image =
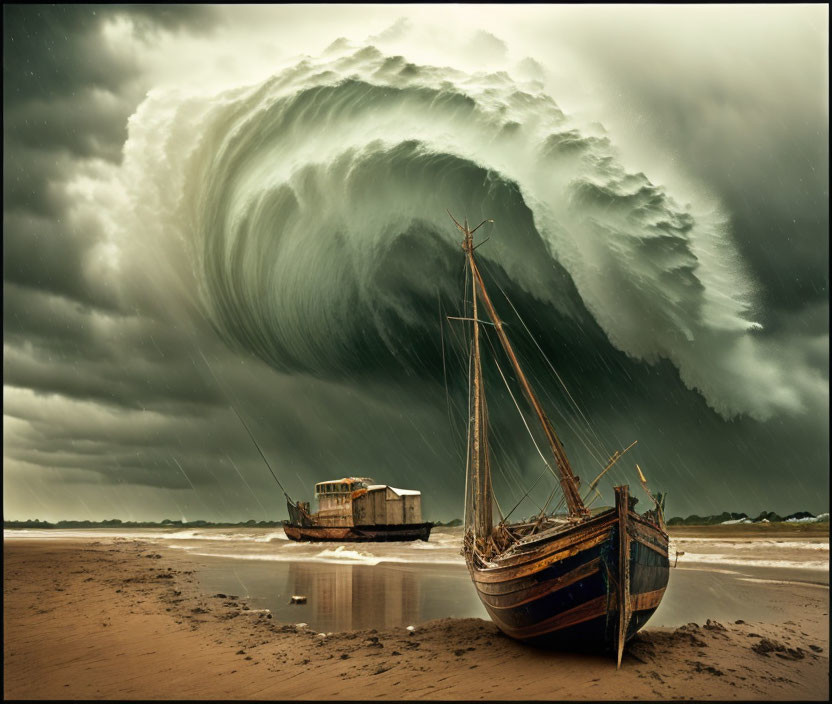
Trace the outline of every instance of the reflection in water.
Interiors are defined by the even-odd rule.
[[[394,567],[379,567],[344,565],[313,565],[301,563],[289,563],[289,583],[292,593],[307,596],[311,612],[308,618],[320,628],[332,631],[386,627],[411,624],[418,621],[420,598],[420,583],[412,569],[398,569]]]
[[[373,565],[351,565],[235,559],[205,556],[197,574],[202,589],[209,593],[229,593],[247,597],[253,609],[269,609],[278,622],[289,623],[305,622],[311,627],[324,632],[417,625],[431,619],[447,617],[488,617],[477,596],[464,565],[443,565],[392,563]],[[307,596],[307,603],[299,605],[290,604],[292,594]]]

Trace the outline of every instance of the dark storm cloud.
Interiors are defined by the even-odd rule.
[[[88,303],[112,308],[115,302],[93,294],[82,270],[82,259],[102,236],[95,222],[83,223],[84,228],[68,226],[66,214],[72,200],[64,191],[64,183],[75,168],[77,159],[94,157],[118,163],[127,133],[127,119],[142,98],[147,87],[140,80],[140,68],[103,38],[102,23],[122,15],[137,20],[136,30],[146,36],[160,29],[176,31],[186,26],[192,31],[208,30],[212,24],[213,8],[198,6],[36,5],[4,5],[4,280],[52,291]]]
[[[73,215],[74,198],[66,189],[68,179],[76,173],[81,159],[94,158],[118,163],[127,133],[127,119],[145,93],[137,64],[105,40],[102,31],[103,23],[118,17],[132,17],[135,31],[147,36],[162,29],[176,31],[186,26],[195,31],[209,30],[214,12],[210,7],[184,6],[48,5],[4,5],[4,210],[3,235],[5,332],[7,344],[21,344],[26,337],[15,338],[16,326],[39,326],[40,347],[49,350],[51,337],[59,349],[64,334],[83,334],[95,325],[85,318],[93,307],[112,312],[120,307],[116,292],[86,270],[85,262],[106,234],[97,218]],[[101,352],[94,347],[101,341],[87,338],[85,354],[95,359]],[[51,320],[43,320],[47,299],[51,310]],[[16,369],[7,365],[5,371],[15,375]],[[70,301],[81,303],[85,308],[73,307]]]
[[[279,515],[284,507],[271,499],[281,496],[247,434],[228,405],[230,400],[239,410],[290,492],[299,497],[307,494],[309,481],[320,472],[379,474],[392,483],[405,484],[416,474],[428,472],[454,450],[447,444],[446,420],[434,412],[440,399],[438,386],[428,400],[416,387],[368,382],[362,389],[305,378],[276,376],[255,360],[221,352],[219,358],[212,353],[211,370],[197,364],[204,378],[192,380],[193,385],[218,389],[224,400],[217,405],[189,412],[188,408],[167,406],[158,412],[121,408],[114,412],[105,404],[80,401],[67,394],[51,397],[49,404],[27,391],[7,390],[5,409],[7,427],[12,429],[5,446],[7,461],[33,469],[39,466],[72,470],[68,481],[141,484],[153,487],[185,488],[186,477],[199,491],[231,491],[242,483],[231,462]],[[453,512],[463,477],[459,472],[431,482],[427,492],[435,510]],[[406,414],[400,406],[400,398],[411,398]],[[402,422],[412,436],[424,435],[421,440],[403,435]],[[208,511],[219,510],[215,498]]]
[[[45,394],[57,394],[80,401],[91,401],[122,409],[146,409],[166,413],[200,414],[207,412],[206,405],[226,404],[216,387],[206,383],[199,355],[202,347],[210,351],[210,341],[197,342],[193,334],[179,330],[167,320],[157,320],[145,315],[131,315],[89,308],[63,297],[19,287],[6,283],[4,300],[4,341],[7,347],[4,360],[4,384]]]
[[[65,222],[66,214],[59,210],[54,216],[18,210],[4,213],[4,282],[37,291],[41,290],[87,305],[110,310],[118,308],[118,300],[112,291],[107,291],[104,283],[89,279],[84,270],[86,257],[103,235],[100,224],[93,220],[72,224]],[[4,311],[13,318],[27,313],[15,309],[15,303],[24,300],[12,293],[8,302],[4,301]]]
[[[183,340],[169,327],[123,307],[119,291],[89,267],[95,250],[108,236],[99,219],[79,211],[67,185],[88,158],[120,163],[129,118],[148,88],[134,59],[107,40],[101,31],[106,21],[129,17],[136,36],[149,41],[161,31],[207,32],[215,24],[214,8],[202,6],[4,5],[4,216],[3,229],[4,279],[4,414],[8,424],[3,446],[11,473],[18,464],[29,473],[47,472],[64,481],[84,481],[98,471],[111,482],[145,482],[150,485],[184,484],[183,476],[169,472],[170,449],[176,442],[153,426],[169,426],[196,447],[205,446],[204,438],[195,439],[163,413],[187,417],[205,416],[218,399],[216,390],[205,385],[192,360],[183,355]],[[154,410],[131,417],[132,437],[120,438],[112,420],[113,408],[123,415],[142,408]],[[45,399],[59,400],[59,410],[50,414]],[[66,422],[75,422],[68,432],[61,431]],[[32,403],[20,405],[27,393]]]
[[[66,151],[75,156],[96,157],[117,161],[127,134],[127,120],[146,90],[140,79],[140,68],[101,35],[103,23],[121,16],[131,18],[135,33],[145,37],[161,29],[176,31],[187,27],[190,32],[210,29],[214,12],[210,6],[28,5],[4,5],[4,120],[5,146],[14,149],[22,147],[48,152]],[[31,154],[25,154],[18,165],[13,159],[5,165],[13,171],[6,175],[6,181],[13,181],[19,173],[27,170]],[[6,194],[6,209],[17,205]]]
[[[4,100],[7,106],[39,99],[49,101],[58,96],[69,96],[94,87],[115,93],[122,91],[124,80],[136,77],[138,70],[129,59],[118,54],[101,41],[99,34],[102,20],[113,13],[107,6],[43,5],[4,5]]]
[[[210,31],[216,19],[213,7],[203,5],[120,5],[116,4],[78,5],[25,5],[5,4],[3,10],[5,39],[4,48],[4,80],[5,100],[11,102],[35,98],[50,100],[55,96],[76,94],[79,89],[99,88],[115,93],[123,91],[125,80],[138,77],[140,70],[132,61],[101,40],[100,33],[102,22],[121,16],[129,17],[137,34],[145,38],[161,29],[172,31],[186,30],[190,33]]]

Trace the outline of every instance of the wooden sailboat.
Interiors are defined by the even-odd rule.
[[[659,605],[667,585],[669,572],[668,541],[663,515],[664,497],[648,493],[655,507],[639,515],[627,485],[615,486],[615,507],[592,512],[579,493],[579,479],[575,476],[562,444],[522,369],[487,291],[475,258],[473,234],[484,222],[472,230],[452,217],[464,237],[462,245],[471,277],[471,311],[472,331],[469,364],[469,413],[465,527],[463,552],[476,592],[496,625],[510,637],[543,645],[614,652],[620,667],[624,645],[647,621]],[[556,476],[568,511],[567,515],[541,514],[531,521],[510,523],[505,518],[493,525],[493,495],[488,437],[488,418],[481,364],[480,325],[489,321],[478,319],[478,300],[483,304],[531,410],[539,423],[556,466],[553,470],[541,453],[541,457]],[[600,478],[624,453],[616,452],[588,489],[593,492]]]

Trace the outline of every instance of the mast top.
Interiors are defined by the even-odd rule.
[[[464,224],[460,224],[448,210],[448,214],[451,218],[459,230],[463,233],[464,237],[462,245],[463,250],[467,253],[472,253],[475,248],[473,245],[473,234],[484,224],[489,223],[493,223],[494,219],[484,219],[481,223],[471,230],[468,227],[468,223],[467,218],[464,218]]]

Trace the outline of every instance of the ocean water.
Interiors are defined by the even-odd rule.
[[[776,538],[692,538],[678,537],[671,540],[671,563],[675,562],[678,554],[678,565],[711,565],[728,567],[781,568],[828,572],[829,568],[829,536],[812,539]]]
[[[214,557],[242,561],[290,562],[375,566],[383,563],[453,565],[465,566],[461,553],[462,528],[433,528],[429,542],[420,541],[399,543],[312,543],[289,541],[280,528],[223,529],[219,528],[195,528],[190,529],[131,529],[111,530],[89,529],[59,530],[4,530],[4,538],[61,539],[94,538],[111,538],[161,540],[169,547],[200,557]],[[672,537],[670,545],[670,562],[680,567],[711,565],[725,567],[770,567],[829,572],[829,537],[825,536],[795,538],[791,536],[780,538],[732,538]]]
[[[460,552],[462,532],[460,528],[434,528],[429,542],[393,543],[299,543],[288,540],[281,529],[230,529],[203,528],[180,530],[141,529],[127,530],[5,530],[4,539],[142,539],[158,541],[196,561],[200,587],[209,593],[233,594],[248,598],[252,609],[269,610],[279,622],[306,623],[323,632],[365,628],[404,627],[443,617],[488,617],[476,595]],[[828,598],[829,538],[716,538],[676,537],[670,545],[671,573],[667,593],[649,625],[674,626],[707,618],[761,620],[784,618],[775,587],[784,584],[807,593],[807,598]],[[292,595],[307,596],[307,604],[290,604]]]

